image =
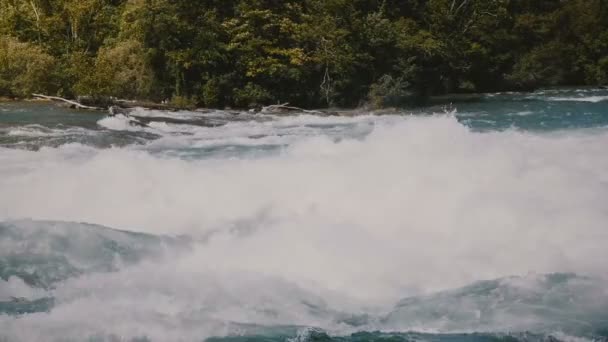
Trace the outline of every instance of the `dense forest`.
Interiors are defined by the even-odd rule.
[[[373,105],[378,107],[411,104],[433,95],[449,93],[533,89],[540,86],[573,85],[600,85],[608,83],[608,1],[600,0],[0,0],[0,97],[26,97],[35,92],[74,98],[83,95],[169,101],[179,106],[248,107],[279,102],[308,107]]]

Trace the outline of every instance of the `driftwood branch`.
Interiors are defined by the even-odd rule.
[[[40,98],[48,100],[65,102],[76,108],[82,109],[93,110],[103,110],[103,108],[88,106],[82,104],[78,102],[59,97],[54,96],[50,96],[39,94],[32,94],[33,97]]]

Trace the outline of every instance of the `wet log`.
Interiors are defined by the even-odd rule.
[[[51,96],[40,94],[32,94],[33,97],[47,100],[64,102],[70,105],[70,107],[74,108],[90,110],[105,110],[102,108],[90,106],[87,106],[75,101],[55,96]]]

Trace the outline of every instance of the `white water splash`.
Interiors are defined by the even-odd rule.
[[[361,127],[358,120],[368,120],[369,134],[337,141],[327,136],[307,135],[306,118],[290,118],[249,128],[243,123],[220,128],[226,136],[245,136],[260,129],[270,136],[289,128],[297,131],[284,151],[254,160],[245,158],[198,160],[159,157],[137,148],[99,150],[69,146],[36,152],[0,150],[0,219],[26,218],[92,222],[118,228],[165,234],[189,234],[207,241],[188,257],[162,265],[150,265],[106,276],[91,276],[66,284],[59,296],[67,304],[47,315],[33,315],[19,324],[41,327],[39,333],[58,327],[70,337],[109,328],[113,333],[134,336],[144,327],[160,340],[190,339],[204,332],[220,333],[229,320],[260,324],[318,324],[332,330],[341,326],[323,326],[324,319],[337,316],[334,312],[313,315],[303,302],[311,301],[338,311],[359,312],[370,306],[387,309],[404,296],[467,285],[474,281],[528,273],[572,272],[601,276],[606,274],[608,204],[608,132],[601,130],[539,135],[517,132],[472,133],[450,116],[338,119],[355,124],[345,130]],[[78,289],[101,294],[74,301]],[[192,137],[171,135],[171,139],[186,141]],[[309,118],[322,124],[334,119]],[[88,319],[82,313],[93,311],[97,314]],[[198,326],[202,318],[210,318],[207,325]]]
[[[608,101],[608,96],[582,96],[578,97],[548,97],[547,100],[552,101],[574,102],[584,102],[597,103],[605,101]]]
[[[115,116],[109,116],[98,121],[98,125],[99,125],[110,130],[121,131],[142,131],[146,129],[144,127],[132,124],[132,120],[130,120],[127,116],[123,115],[117,115]]]

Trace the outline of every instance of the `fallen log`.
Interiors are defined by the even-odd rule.
[[[75,108],[90,110],[104,110],[103,108],[88,106],[82,104],[78,102],[59,97],[55,96],[50,96],[39,94],[32,94],[33,97],[40,98],[48,100],[65,102]]]

